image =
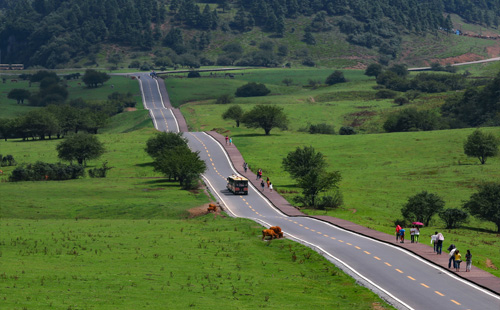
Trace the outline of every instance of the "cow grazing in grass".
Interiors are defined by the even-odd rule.
[[[211,213],[209,212],[214,212],[214,214],[217,210],[217,205],[212,203],[210,203],[207,209],[208,212]]]
[[[280,227],[278,226],[273,226],[269,228],[269,229],[274,231],[278,236],[279,238],[283,238],[283,233]]]
[[[262,239],[263,241],[266,237],[270,236],[272,241],[273,238],[274,239],[278,238],[278,235],[273,231],[275,230],[269,229],[266,229],[262,230]]]

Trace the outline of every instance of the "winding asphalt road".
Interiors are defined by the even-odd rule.
[[[191,148],[200,152],[200,156],[207,164],[208,168],[203,177],[215,196],[223,203],[227,212],[233,216],[251,219],[267,227],[277,225],[282,227],[286,237],[295,240],[316,250],[363,285],[368,287],[398,309],[445,309],[456,310],[461,309],[500,310],[500,296],[492,293],[458,277],[452,273],[398,247],[361,236],[316,219],[304,217],[288,217],[276,208],[252,185],[247,196],[232,195],[226,188],[226,176],[237,173],[222,146],[210,136],[202,132],[190,132],[184,134]],[[149,109],[156,128],[161,131],[179,132],[179,126],[170,108],[170,103],[164,101],[159,90],[159,80],[153,79],[147,75],[141,75],[140,82],[143,93],[143,101],[145,108]]]

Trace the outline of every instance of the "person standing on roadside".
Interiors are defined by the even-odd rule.
[[[229,144],[231,147],[232,143],[232,137],[230,137],[229,140]]]
[[[437,247],[436,250],[437,254],[440,255],[442,254],[442,249],[444,238],[443,234],[441,233],[436,232]]]
[[[229,138],[228,135],[225,136],[226,146],[228,143]]]
[[[448,268],[450,269],[453,262],[453,267],[455,267],[455,256],[454,254],[456,250],[456,246],[454,244],[450,244],[450,245],[447,250],[449,251],[449,259]]]
[[[412,243],[414,243],[415,227],[414,225],[410,230],[411,242]]]
[[[248,167],[248,163],[246,162],[243,163],[244,172],[247,173]]]
[[[262,192],[264,192],[265,186],[264,180],[261,180],[261,184]]]
[[[270,181],[269,188],[271,193],[273,190],[273,185]]]
[[[420,230],[418,226],[415,227],[415,232],[414,236],[415,240],[415,243],[418,243],[419,239]]]
[[[266,180],[267,185],[268,189],[270,185],[270,180],[268,176]]]
[[[466,257],[465,255],[466,259],[466,272],[470,272],[471,270],[472,260],[472,256],[469,249],[468,251],[467,249]]]
[[[462,262],[461,257],[461,255],[458,249],[454,251],[454,261],[456,272],[459,272],[460,270],[460,263]]]

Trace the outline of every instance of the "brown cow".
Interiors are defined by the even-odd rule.
[[[214,212],[214,214],[217,210],[217,205],[212,203],[210,203],[208,208],[207,209],[208,212],[211,213],[209,212]]]
[[[274,231],[274,230],[269,229],[266,229],[262,230],[262,240],[263,240],[268,236],[272,237],[271,238],[271,240],[277,238],[278,238],[278,236]]]
[[[283,238],[283,233],[280,227],[278,226],[273,226],[269,228],[269,229],[274,231],[278,236],[279,238]]]

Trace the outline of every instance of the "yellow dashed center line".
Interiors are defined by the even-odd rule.
[[[321,232],[317,232],[317,234],[323,234]]]
[[[423,283],[421,283],[419,284],[425,287],[425,288],[429,288],[429,286]]]
[[[353,245],[350,243],[345,243],[348,245]]]
[[[386,262],[385,263],[386,265],[390,267],[392,266],[390,263]]]
[[[408,278],[414,281],[416,280],[412,277],[410,276],[409,276],[407,276]]]
[[[339,242],[344,243],[344,241],[342,240],[338,240]]]
[[[306,229],[310,229],[308,227],[304,227]]]
[[[303,227],[304,225],[303,224],[299,224],[299,226]],[[295,221],[294,223],[296,223]]]
[[[355,246],[356,249],[360,250],[361,248],[359,246]]]
[[[331,237],[332,240],[336,240],[336,238],[335,237]]]
[[[315,232],[315,230],[313,229],[309,229],[313,232]]]
[[[382,260],[376,256],[374,256],[375,259],[380,260]]]
[[[404,272],[398,269],[394,269],[400,273],[404,273]]]
[[[365,253],[369,255],[370,253],[371,255],[371,253],[367,251],[362,251]]]
[[[441,296],[445,296],[445,295],[439,292],[440,291],[435,291],[435,293]]]
[[[325,234],[324,236],[326,237],[330,237],[329,236]]]
[[[457,305],[462,305],[460,303],[452,299],[451,301]]]

